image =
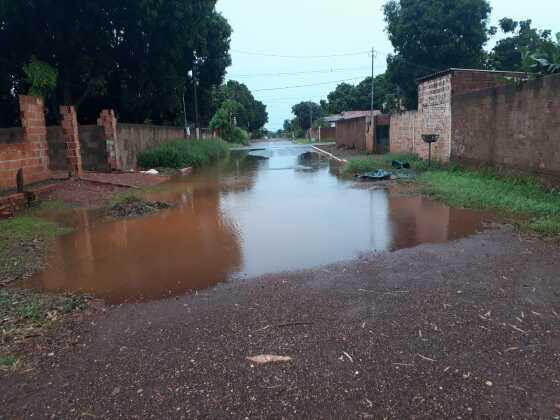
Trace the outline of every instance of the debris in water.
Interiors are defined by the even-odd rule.
[[[142,174],[153,175],[159,175],[159,171],[158,171],[155,169],[151,169],[147,171],[141,171]]]
[[[356,176],[356,178],[360,180],[377,181],[389,180],[391,177],[391,173],[388,172],[382,169],[379,169],[379,170],[371,172],[362,173],[362,174]]]
[[[247,357],[248,360],[253,362],[257,364],[279,363],[283,363],[288,362],[293,360],[292,358],[288,356],[266,355],[257,355],[259,356]]]
[[[114,205],[110,210],[110,215],[115,218],[135,217],[144,215],[153,214],[161,210],[170,208],[171,204],[159,201],[153,202],[145,201],[137,197],[129,197],[122,202]]]

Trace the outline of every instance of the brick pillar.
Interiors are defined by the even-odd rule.
[[[20,95],[19,98],[21,121],[23,132],[25,147],[33,158],[33,162],[29,162],[24,169],[25,184],[46,180],[50,177],[46,126],[44,112],[44,102],[42,98],[31,96]]]
[[[73,106],[60,106],[60,113],[62,118],[61,123],[63,131],[65,137],[66,155],[70,177],[79,177],[83,175],[82,162],[79,137],[77,117],[75,109]]]
[[[119,169],[118,160],[117,135],[117,119],[113,110],[102,110],[99,117],[97,121],[97,125],[103,127],[106,137],[108,161],[112,170],[116,170]]]

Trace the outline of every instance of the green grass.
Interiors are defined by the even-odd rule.
[[[142,168],[146,169],[157,168],[168,168],[179,169],[189,167],[199,167],[208,165],[217,161],[227,156],[229,152],[228,144],[222,140],[218,139],[208,139],[204,140],[175,140],[145,151],[139,154],[138,159],[138,165]]]
[[[18,358],[12,354],[17,350],[16,343],[22,343],[29,335],[33,335],[34,331],[49,328],[53,326],[66,315],[84,310],[87,306],[87,298],[76,296],[62,296],[37,293],[25,290],[5,288],[0,290],[0,318],[3,322],[2,327],[2,345],[0,349],[0,368],[15,368],[18,364]]]
[[[55,223],[31,216],[20,216],[15,218],[0,221],[0,259],[2,255],[2,251],[6,251],[13,243],[29,241],[35,239],[51,239],[59,235],[69,232],[69,229],[61,227]]]
[[[379,169],[391,169],[393,159],[411,163],[411,171],[418,175],[417,180],[421,186],[421,192],[455,207],[492,211],[524,221],[517,223],[523,228],[547,235],[560,235],[560,193],[556,190],[547,189],[536,179],[530,176],[513,175],[490,169],[469,170],[454,164],[442,164],[434,161],[429,168],[427,162],[414,155],[386,154],[352,159],[342,168],[342,173],[347,176]]]
[[[118,205],[126,203],[132,200],[136,200],[143,199],[143,195],[141,191],[137,190],[129,190],[121,192],[114,195],[107,203],[107,207],[112,208]]]
[[[11,367],[15,366],[18,360],[15,356],[0,356],[0,367]]]
[[[452,206],[485,210],[494,210],[504,214],[523,216],[528,221],[521,223],[522,227],[547,235],[560,235],[560,192],[547,189],[532,177],[526,177],[502,175],[494,171],[488,170],[452,170],[438,169],[423,173],[418,180],[422,183],[423,192]]]

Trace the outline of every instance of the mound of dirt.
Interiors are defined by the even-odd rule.
[[[153,214],[158,212],[158,211],[170,208],[172,205],[168,203],[159,201],[153,202],[146,201],[136,197],[130,197],[110,208],[110,215],[115,218],[122,218],[135,217]]]

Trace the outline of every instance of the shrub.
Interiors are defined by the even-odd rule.
[[[149,149],[139,154],[138,159],[138,166],[145,169],[158,168],[168,168],[179,169],[189,167],[199,167],[207,165],[216,161],[226,156],[230,152],[227,145],[222,139],[210,139],[206,140],[194,140],[190,141],[184,140],[174,140],[154,148]]]
[[[45,63],[33,57],[30,62],[24,65],[23,69],[27,82],[30,86],[29,91],[29,95],[40,97],[44,97],[54,90],[57,84],[58,72],[56,69]]]
[[[231,143],[248,145],[250,141],[250,136],[248,132],[238,127],[235,127],[232,131],[230,138],[226,138],[225,140]]]

